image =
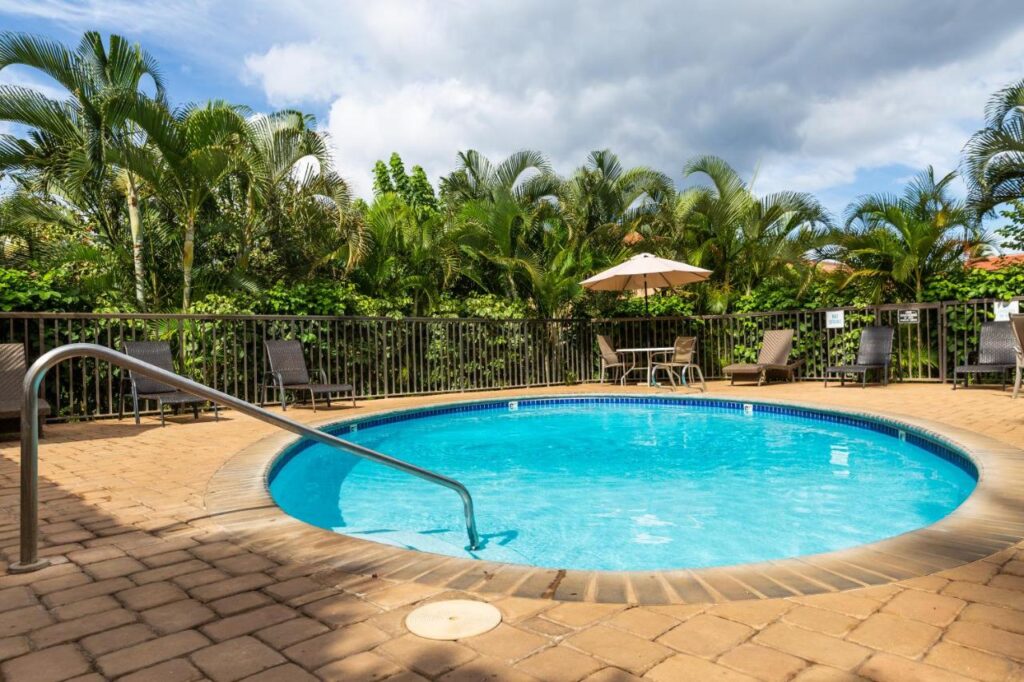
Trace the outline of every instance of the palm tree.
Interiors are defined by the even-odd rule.
[[[620,252],[625,234],[637,230],[644,222],[660,212],[664,206],[675,194],[670,177],[648,167],[624,168],[617,156],[608,150],[592,151],[586,161],[559,189],[558,196],[562,217],[568,227],[570,240],[576,244],[590,240],[593,246],[601,246]]]
[[[891,287],[916,301],[923,301],[924,286],[930,279],[961,269],[965,258],[980,255],[989,245],[976,214],[951,194],[950,186],[957,174],[952,171],[937,181],[933,167],[928,167],[910,182],[901,196],[873,195],[862,197],[847,208],[846,231],[838,235],[839,258],[852,269],[847,281],[867,281],[875,298],[879,301],[884,290]]]
[[[164,86],[161,74],[152,56],[120,36],[112,35],[106,47],[98,33],[87,31],[76,50],[72,51],[56,41],[20,33],[0,33],[0,70],[11,65],[20,65],[36,69],[56,81],[68,91],[69,96],[63,101],[52,100],[33,90],[16,86],[0,86],[0,119],[18,123],[31,128],[28,139],[19,140],[9,135],[0,140],[0,168],[40,174],[48,181],[60,183],[66,193],[77,193],[76,185],[84,194],[104,194],[113,186],[121,189],[127,202],[135,278],[136,304],[142,309],[145,305],[145,274],[143,260],[143,240],[137,183],[133,173],[124,170],[114,183],[110,183],[110,149],[132,144],[135,130],[125,118],[122,104],[127,93],[137,97],[144,76],[149,76],[154,86],[156,100],[163,101]],[[108,230],[113,232],[113,216],[100,215]],[[102,199],[94,196],[90,203],[103,204]]]
[[[236,269],[242,275],[248,272],[252,249],[258,238],[272,228],[287,229],[281,222],[271,225],[276,218],[290,223],[288,216],[281,214],[282,202],[296,200],[296,195],[313,194],[347,207],[349,196],[347,184],[332,169],[326,136],[315,129],[315,119],[296,111],[286,110],[267,115],[250,117],[246,121],[245,133],[237,149],[231,179],[217,195],[223,205],[222,212],[237,216],[237,242]]]
[[[1024,198],[1024,79],[996,93],[990,100],[986,108],[986,126],[974,134],[968,142],[964,151],[965,174],[970,188],[970,204],[981,214],[988,212],[1001,203]]]
[[[425,314],[437,301],[459,272],[459,254],[447,231],[444,221],[437,215],[427,220],[420,220],[414,208],[405,203],[396,193],[388,192],[377,197],[362,217],[359,246],[351,263],[349,275],[361,284],[362,290],[377,295],[410,296],[415,314]]]
[[[736,287],[748,293],[761,281],[781,274],[788,268],[802,264],[808,251],[818,244],[830,222],[827,211],[808,193],[781,192],[758,197],[727,162],[715,156],[700,156],[688,162],[683,171],[685,176],[704,175],[711,184],[695,186],[683,192],[676,198],[675,211],[677,222],[676,248],[683,251],[688,260],[714,271],[711,280],[716,287],[710,294],[717,308],[724,308]]]
[[[572,305],[585,298],[585,291],[580,282],[591,273],[593,260],[590,250],[585,243],[575,247],[570,244],[567,230],[562,225],[545,231],[543,254],[546,261],[542,266],[532,271],[532,278],[530,296],[539,317],[546,318],[567,317],[571,311]]]
[[[124,147],[117,150],[117,164],[132,171],[146,182],[156,198],[167,207],[182,234],[182,312],[188,313],[191,303],[197,222],[201,212],[211,200],[218,185],[235,167],[238,149],[243,146],[248,130],[247,122],[240,109],[218,101],[212,101],[203,106],[192,106],[173,112],[148,98],[131,97],[126,105],[127,115],[145,135],[144,144],[138,147]]]
[[[458,165],[455,171],[440,180],[441,196],[455,207],[472,200],[494,200],[499,194],[510,194],[523,204],[531,204],[555,192],[557,181],[546,158],[539,152],[531,150],[522,150],[514,153],[497,165],[475,150],[458,152]]]
[[[491,199],[472,199],[463,204],[456,217],[456,240],[466,257],[465,264],[473,267],[463,268],[463,274],[486,291],[507,296],[518,297],[527,289],[538,267],[536,255],[530,247],[539,240],[540,222],[535,220],[530,210],[522,205],[508,192],[499,192]]]

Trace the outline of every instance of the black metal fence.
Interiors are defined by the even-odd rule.
[[[855,355],[860,328],[870,324],[894,326],[897,374],[907,381],[947,381],[955,365],[964,363],[976,348],[979,324],[993,317],[993,298],[968,301],[844,308],[843,328],[829,328],[827,309],[666,318],[515,320],[301,316],[236,316],[135,314],[0,313],[0,341],[25,343],[31,359],[56,346],[74,342],[92,342],[120,349],[125,340],[168,339],[179,358],[178,372],[245,400],[259,401],[266,370],[263,343],[268,338],[299,338],[304,344],[311,367],[322,367],[332,382],[354,384],[357,396],[365,398],[537,386],[596,381],[600,369],[595,334],[610,334],[618,347],[670,347],[676,335],[697,335],[699,361],[707,378],[720,378],[725,364],[755,360],[763,331],[787,327],[797,330],[794,353],[805,361],[801,374],[806,379],[822,379],[826,366],[847,362]],[[119,373],[104,363],[81,358],[58,365],[46,380],[45,393],[56,419],[107,417],[118,412]]]

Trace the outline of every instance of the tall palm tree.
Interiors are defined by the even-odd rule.
[[[728,163],[716,156],[700,156],[687,163],[683,171],[686,177],[698,175],[706,177],[711,183],[688,188],[676,198],[677,248],[684,250],[689,260],[714,271],[711,280],[716,289],[713,293],[718,307],[725,306],[736,287],[748,293],[760,282],[804,261],[806,253],[818,243],[831,221],[827,212],[809,193],[781,192],[759,197]]]
[[[127,203],[135,278],[135,301],[141,310],[145,305],[142,221],[140,216],[137,180],[133,173],[122,170],[116,182],[110,183],[110,149],[132,144],[136,131],[124,115],[122,104],[127,93],[137,97],[145,76],[152,80],[158,102],[164,99],[163,79],[153,57],[121,36],[111,35],[106,46],[97,32],[87,32],[74,52],[56,41],[20,33],[0,33],[0,70],[13,65],[30,67],[47,75],[67,90],[68,97],[57,102],[31,89],[15,86],[0,86],[0,119],[18,123],[31,128],[27,140],[5,135],[0,141],[0,169],[13,169],[40,174],[48,181],[59,183],[67,193],[103,194],[113,186],[121,189]],[[113,231],[113,217],[100,215],[108,230]],[[102,204],[103,200],[93,197],[92,204]]]
[[[972,136],[965,147],[964,156],[965,175],[970,187],[970,203],[980,213],[987,213],[999,204],[1024,198],[1024,79],[994,94],[986,108],[986,126]]]
[[[962,268],[965,257],[980,255],[989,245],[976,214],[951,194],[950,185],[957,175],[953,171],[937,180],[932,167],[928,167],[910,182],[901,196],[873,195],[862,197],[847,207],[846,231],[838,235],[839,258],[852,269],[848,281],[867,281],[876,300],[880,300],[883,292],[889,287],[916,301],[923,300],[925,284],[933,278]]]
[[[190,106],[174,112],[148,98],[130,96],[126,105],[127,115],[144,134],[144,144],[137,147],[124,147],[117,150],[115,162],[133,172],[147,183],[155,198],[167,207],[182,234],[182,312],[188,313],[191,303],[197,222],[201,212],[211,200],[218,185],[235,167],[238,149],[243,145],[248,131],[247,121],[240,110],[223,102],[212,101],[203,106]]]

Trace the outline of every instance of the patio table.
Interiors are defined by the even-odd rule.
[[[619,353],[630,353],[634,355],[641,354],[646,354],[647,358],[646,371],[647,369],[647,381],[648,385],[653,385],[652,369],[653,365],[652,359],[654,354],[662,352],[670,352],[674,350],[673,346],[667,347],[647,347],[619,348],[615,350]],[[627,375],[638,369],[642,371],[642,367],[635,365],[623,374],[623,383]]]

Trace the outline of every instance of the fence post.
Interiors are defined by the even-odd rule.
[[[385,319],[382,323],[382,327],[383,343],[381,344],[383,355],[383,388],[384,398],[389,398],[389,387],[388,387],[390,372],[390,362],[389,347],[390,343],[388,335],[388,324],[389,320]]]
[[[946,316],[946,302],[939,302],[938,312],[939,318],[938,322],[939,362],[939,370],[941,377],[941,383],[947,383],[947,343],[946,335],[947,331]]]

